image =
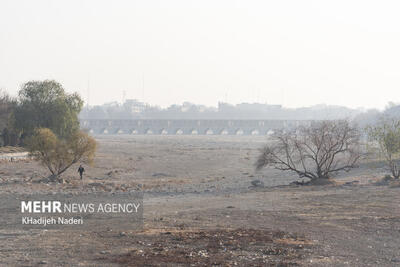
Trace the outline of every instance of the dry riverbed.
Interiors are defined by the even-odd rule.
[[[87,172],[83,181],[79,181],[76,169],[69,170],[64,176],[64,184],[54,184],[42,181],[49,174],[38,163],[27,160],[0,163],[0,194],[22,195],[36,193],[48,193],[97,194],[105,192],[126,192],[138,190],[144,192],[144,222],[142,228],[118,229],[118,222],[108,229],[83,226],[75,231],[51,230],[28,230],[0,231],[0,265],[11,266],[233,266],[400,266],[400,188],[387,185],[378,186],[374,183],[383,177],[385,172],[381,163],[363,163],[359,169],[338,177],[336,185],[324,186],[286,186],[296,180],[296,176],[267,169],[257,173],[253,165],[258,154],[258,150],[266,141],[264,137],[180,136],[98,136],[99,149],[94,166],[85,167]]]

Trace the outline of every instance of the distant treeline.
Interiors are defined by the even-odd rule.
[[[341,106],[319,105],[310,107],[294,108],[285,108],[279,105],[272,105],[256,103],[245,103],[234,105],[223,103],[219,103],[217,108],[194,104],[186,102],[181,105],[172,105],[166,108],[163,108],[134,100],[128,100],[123,103],[113,102],[100,105],[84,107],[80,114],[80,119],[234,119],[249,119],[310,120],[327,120],[348,119],[357,121],[359,124],[364,125],[375,122],[383,112],[374,109],[368,110],[353,109]],[[400,106],[390,103],[384,112],[391,115],[400,115]]]

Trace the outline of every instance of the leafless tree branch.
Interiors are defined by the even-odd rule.
[[[264,147],[256,163],[256,168],[260,169],[267,166],[271,166],[279,170],[295,172],[300,177],[306,177],[312,180],[321,178],[325,179],[329,178],[335,173],[341,171],[347,171],[358,166],[355,165],[361,156],[359,139],[360,141],[360,137],[358,129],[353,127],[346,121],[322,121],[315,123],[308,127],[302,126],[292,132],[286,133],[281,132],[276,134],[273,141],[268,145]]]

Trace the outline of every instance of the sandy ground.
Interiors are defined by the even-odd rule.
[[[49,174],[38,163],[27,160],[11,162],[2,161],[0,167],[0,194],[18,195],[55,192],[81,194],[86,193],[140,191],[144,192],[144,223],[141,229],[136,228],[119,230],[117,222],[110,230],[83,227],[75,231],[51,230],[0,230],[0,265],[5,266],[235,266],[400,266],[400,189],[386,185],[378,186],[373,184],[384,176],[385,171],[381,163],[362,163],[360,168],[337,178],[338,184],[333,186],[287,186],[296,176],[267,169],[257,173],[253,168],[260,147],[267,141],[264,137],[180,136],[98,136],[99,149],[94,166],[87,166],[84,180],[80,181],[75,167],[64,174],[64,184],[50,184],[39,181]],[[253,187],[250,182],[256,179],[262,181],[265,187]]]

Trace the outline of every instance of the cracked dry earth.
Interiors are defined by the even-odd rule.
[[[32,161],[4,162],[0,165],[0,194],[21,194],[62,192],[74,194],[139,190],[144,191],[144,222],[142,227],[129,229],[119,227],[126,222],[114,220],[108,229],[82,226],[73,231],[37,229],[33,230],[0,230],[0,266],[400,266],[400,188],[373,184],[386,173],[380,164],[370,165],[361,163],[361,168],[337,178],[337,185],[323,186],[284,186],[297,177],[267,169],[255,174],[252,165],[265,138],[252,137],[159,137],[155,136],[121,137],[111,136],[97,138],[100,144],[95,166],[87,168],[87,175],[82,183],[77,179],[76,170],[71,170],[65,174],[65,184],[52,184],[40,182],[47,172],[38,164]],[[254,189],[250,182],[254,179],[261,179],[267,187]]]

